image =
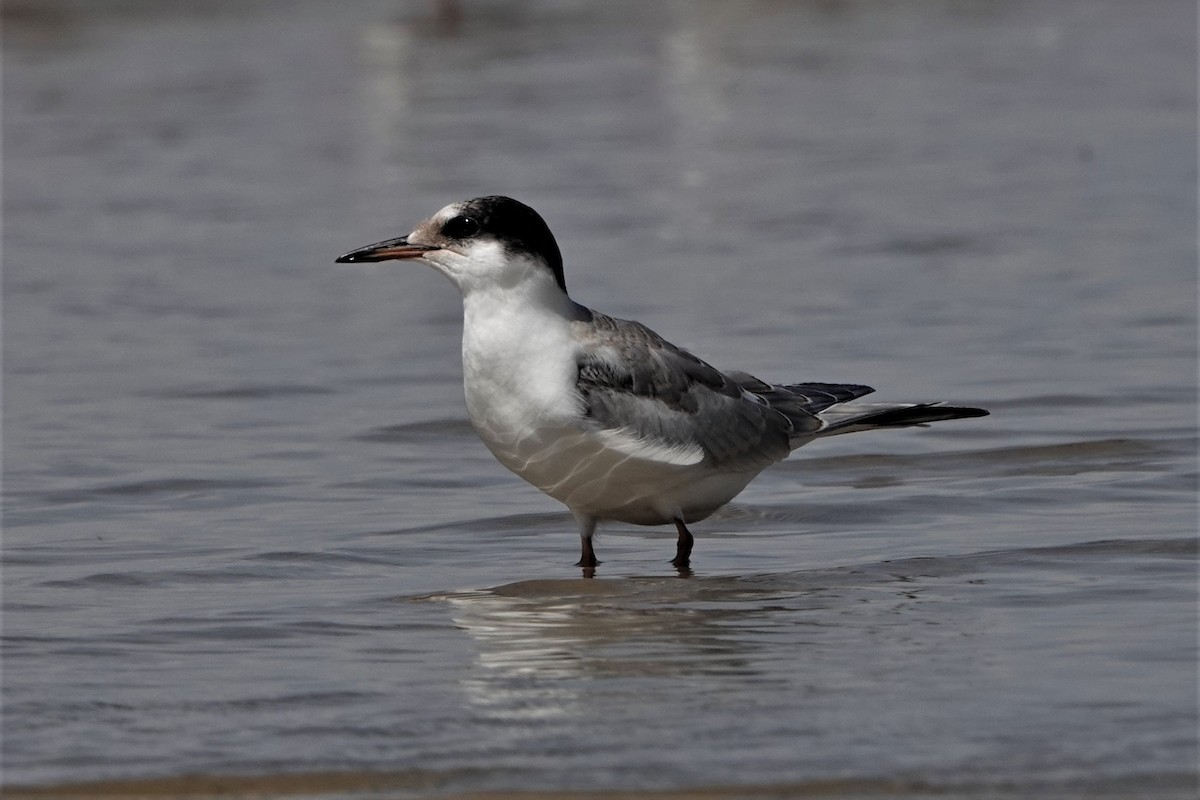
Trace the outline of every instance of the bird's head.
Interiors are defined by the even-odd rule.
[[[508,197],[487,196],[448,205],[423,222],[410,234],[356,249],[336,259],[338,263],[374,262],[397,259],[419,259],[432,266],[452,281],[464,295],[480,289],[498,289],[551,282],[566,293],[561,254],[554,237],[540,215],[530,207]]]

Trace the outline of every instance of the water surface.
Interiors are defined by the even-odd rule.
[[[4,14],[4,782],[10,786],[162,779],[73,790],[198,792],[233,774],[232,793],[453,793],[487,789],[778,793],[1003,796],[1191,796],[1196,782],[1196,165],[1195,6],[1184,2],[1002,3],[464,3],[458,24],[420,3],[6,3]],[[728,508],[698,526],[692,578],[670,569],[674,531],[611,524],[600,533],[597,578],[581,580],[570,515],[499,467],[470,432],[460,395],[458,296],[434,273],[409,264],[335,268],[338,253],[405,231],[446,202],[486,193],[509,193],[541,210],[560,239],[573,296],[613,315],[638,318],[717,365],[776,379],[869,383],[887,400],[946,400],[991,408],[991,418],[818,442],[762,476]]]

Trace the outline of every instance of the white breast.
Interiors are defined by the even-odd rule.
[[[622,432],[597,429],[585,420],[583,401],[577,390],[579,345],[572,332],[573,311],[570,307],[512,302],[512,298],[475,293],[464,300],[463,368],[466,403],[474,429],[501,464],[575,511],[601,519],[613,519],[639,524],[662,524],[680,516],[689,521],[703,518],[737,494],[758,473],[720,473],[703,463],[700,449],[662,447]]]
[[[514,301],[512,297],[478,291],[464,298],[464,327],[462,353],[466,402],[471,421],[481,438],[505,465],[524,476],[517,452],[528,449],[523,443],[545,438],[538,432],[568,428],[583,410],[575,387],[578,345],[572,340],[567,302],[558,307]]]

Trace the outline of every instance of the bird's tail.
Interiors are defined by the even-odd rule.
[[[941,403],[860,403],[858,399],[873,392],[871,387],[857,384],[805,383],[778,385],[769,384],[745,373],[728,373],[742,389],[755,397],[757,401],[784,415],[792,425],[791,445],[794,449],[815,438],[872,429],[924,426],[934,422],[954,419],[987,416],[989,412],[981,408],[952,406]]]
[[[896,428],[927,425],[934,422],[955,419],[987,416],[989,412],[981,408],[952,406],[938,403],[898,404],[876,404],[852,403],[845,406],[836,406],[824,410],[819,415],[825,424],[816,435],[827,436],[879,428]]]

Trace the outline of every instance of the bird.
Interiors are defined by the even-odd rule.
[[[734,498],[764,469],[785,459],[796,448],[823,437],[873,429],[924,426],[937,421],[986,416],[988,410],[937,403],[852,403],[875,390],[866,385],[812,382],[772,384],[740,371],[721,371],[638,322],[612,317],[576,302],[567,293],[561,250],[547,223],[533,208],[506,196],[485,196],[446,205],[408,234],[351,250],[336,259],[337,264],[408,260],[421,261],[449,279],[463,297],[462,365],[465,399],[471,426],[503,466],[569,508],[579,528],[581,557],[577,563],[589,578],[599,563],[592,540],[599,521],[615,521],[640,525],[674,525],[677,533],[674,567],[689,575],[694,538],[688,526],[705,519]]]

